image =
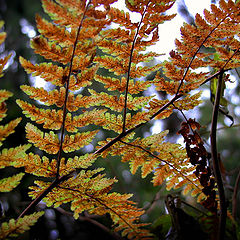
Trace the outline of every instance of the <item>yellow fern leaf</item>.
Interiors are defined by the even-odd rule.
[[[45,12],[49,14],[54,22],[57,24],[59,24],[68,27],[76,27],[76,29],[79,25],[81,20],[81,15],[83,12],[85,6],[83,4],[79,4],[78,7],[78,11],[71,12],[67,10],[67,9],[51,0],[43,0],[42,3],[43,8]]]
[[[96,75],[94,79],[104,84],[104,87],[110,91],[114,91],[116,90],[120,92],[124,92],[126,87],[126,78],[124,77],[121,78],[121,80],[114,78],[98,75]],[[129,93],[132,94],[137,94],[147,89],[150,85],[150,81],[137,81],[136,80],[135,85],[133,80],[130,80]]]
[[[66,161],[65,158],[63,158],[60,160],[62,161],[60,169],[60,175],[64,175],[76,170],[77,169],[86,169],[92,165],[96,160],[97,159],[97,155],[95,154],[88,154],[88,153],[81,156],[75,156],[72,158],[68,158]]]
[[[43,36],[52,41],[56,41],[62,46],[73,45],[76,38],[76,31],[72,31],[70,32],[64,27],[62,27],[58,25],[53,24],[46,20],[42,18],[38,15],[36,15],[36,21],[38,30]]]
[[[12,93],[6,90],[0,90],[0,103],[4,102],[6,100],[13,95]]]
[[[8,222],[3,222],[0,228],[0,237],[1,239],[5,239],[9,237],[16,237],[21,234],[30,229],[30,226],[33,226],[37,221],[44,213],[42,210],[42,212],[34,213],[30,215],[25,216],[22,218],[20,218],[17,220],[12,219]]]
[[[43,156],[42,158],[38,155],[36,154],[30,153],[26,155],[24,159],[22,159],[22,166],[24,166],[26,172],[37,176],[48,177],[55,177],[56,175],[56,161],[57,160],[53,159],[50,161],[47,157]]]
[[[105,122],[104,117],[104,112],[105,114],[106,110],[100,110],[92,109],[94,110],[84,112],[84,113],[73,117],[72,121],[67,122],[67,124],[66,128],[69,129],[74,127],[72,126],[79,127],[84,127],[90,124],[100,125],[101,126]]]
[[[27,73],[32,73],[34,77],[35,76],[39,76],[45,80],[45,81],[50,82],[55,85],[58,86],[63,86],[65,83],[66,74],[66,70],[59,66],[55,65],[51,63],[33,64],[29,61],[26,60],[22,57],[20,57],[19,60],[21,64],[24,68]]]
[[[68,47],[64,47],[62,48],[58,45],[53,42],[48,41],[44,38],[41,36],[35,36],[31,41],[31,47],[34,49],[35,53],[39,54],[45,58],[46,59],[50,59],[54,61],[60,62],[64,64],[67,64],[69,61],[70,63],[71,56],[73,49],[71,45]]]
[[[6,178],[0,180],[0,192],[9,192],[18,185],[19,185],[19,184],[21,180],[24,175],[24,173],[20,173],[18,174],[17,174],[13,176]]]
[[[100,92],[102,93],[97,93],[96,91],[89,89],[89,93],[90,92],[93,99],[91,100],[93,101],[92,105],[98,106],[102,106],[101,105],[109,108],[112,110],[120,112],[123,111],[124,107],[124,99],[125,99],[124,95],[121,95],[118,97],[114,95],[110,95],[106,93]],[[136,111],[140,109],[146,105],[151,98],[152,97],[133,97],[130,95],[128,95],[128,109]]]
[[[0,146],[1,146],[3,141],[4,141],[6,137],[15,132],[14,131],[14,130],[17,125],[18,125],[21,120],[21,118],[16,118],[18,119],[13,120],[7,124],[3,126],[0,126]]]

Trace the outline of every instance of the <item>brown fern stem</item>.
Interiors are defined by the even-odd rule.
[[[90,217],[84,216],[79,216],[79,220],[81,221],[85,221],[88,222],[101,229],[108,234],[114,239],[119,240],[125,240],[122,237],[115,232],[112,231],[104,225]],[[60,212],[62,214],[68,216],[73,217],[73,213],[71,212],[69,212],[60,207],[56,208],[56,210]]]
[[[71,58],[70,63],[68,76],[66,82],[66,93],[63,108],[63,120],[61,129],[60,142],[59,150],[57,160],[57,164],[56,168],[57,168],[56,176],[55,180],[51,183],[49,187],[44,190],[39,196],[30,203],[24,211],[20,214],[18,218],[22,217],[36,206],[44,197],[62,182],[66,180],[70,177],[71,177],[72,173],[62,176],[59,175],[60,168],[60,164],[62,153],[62,149],[63,145],[65,128],[65,124],[67,109],[67,104],[69,89],[69,85],[72,68],[73,62],[74,57],[78,39],[83,22],[85,16],[89,6],[91,4],[91,0],[89,0],[89,1],[85,8],[77,33],[73,48],[73,52]]]
[[[150,151],[139,145],[135,145],[131,143],[129,143],[125,142],[121,140],[119,141],[125,144],[133,147],[138,148],[146,152],[151,156],[166,164],[172,168],[173,168],[173,170],[180,174],[182,177],[186,179],[190,182],[198,189],[201,191],[201,189],[190,179],[185,175],[183,174],[181,170],[179,170],[172,164],[160,158],[156,155],[150,152]]]
[[[226,222],[227,212],[227,208],[223,183],[220,169],[217,148],[216,134],[217,128],[217,123],[219,108],[221,95],[221,91],[223,83],[223,71],[219,76],[217,91],[215,99],[212,117],[211,132],[210,131],[211,151],[212,157],[213,169],[215,176],[216,181],[219,194],[220,202],[220,216],[218,230],[218,240],[223,240],[225,235]]]
[[[145,8],[140,21],[138,25],[136,33],[133,40],[131,49],[130,54],[128,67],[126,83],[125,95],[124,104],[123,117],[123,121],[122,132],[125,132],[126,124],[127,105],[128,94],[128,90],[129,86],[130,76],[132,60],[134,49],[136,42],[140,29],[141,26],[145,15],[149,4],[150,2],[150,0],[149,0]]]
[[[222,72],[226,72],[232,69],[223,69],[225,70],[222,69],[220,70],[207,78],[205,81],[200,84],[200,86],[201,86],[215,78],[219,76]]]
[[[70,62],[69,71],[66,82],[66,91],[64,103],[63,108],[63,120],[61,128],[60,143],[58,155],[57,160],[57,169],[56,178],[59,178],[60,165],[62,153],[64,139],[65,125],[67,109],[67,103],[69,91],[69,86],[71,73],[72,71],[73,61],[75,54],[77,44],[79,35],[81,30],[84,19],[85,16],[89,6],[91,4],[91,0],[89,0],[88,4],[86,6],[79,26],[77,32],[75,41],[73,46],[73,50]]]
[[[240,172],[239,170],[237,178],[235,183],[233,196],[232,199],[232,215],[235,221],[236,221],[237,209],[237,200],[238,190],[240,183]]]
[[[99,154],[101,153],[110,147],[118,141],[122,139],[122,138],[126,136],[140,127],[145,125],[146,124],[151,120],[161,113],[166,109],[173,103],[178,99],[184,95],[181,94],[177,94],[167,103],[163,106],[154,114],[149,118],[149,120],[143,123],[141,123],[130,129],[126,130],[126,131],[121,133],[116,137],[102,147],[93,153],[95,154]]]
[[[38,203],[45,197],[46,197],[49,192],[50,192],[62,182],[70,178],[74,172],[75,171],[73,171],[68,174],[57,178],[36,198],[30,203],[18,217],[18,219],[22,217],[28,213],[37,206]]]

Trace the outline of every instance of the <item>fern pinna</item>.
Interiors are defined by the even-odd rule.
[[[24,114],[34,122],[26,124],[26,138],[38,148],[47,154],[42,156],[32,152],[17,160],[16,167],[24,166],[26,172],[47,179],[36,181],[29,194],[34,200],[19,217],[22,217],[43,199],[50,206],[56,207],[69,202],[76,218],[85,210],[93,214],[102,215],[108,213],[111,217],[117,231],[122,231],[122,235],[128,238],[145,239],[153,237],[139,220],[144,211],[137,208],[130,199],[131,194],[121,194],[110,191],[117,180],[106,178],[102,172],[103,168],[93,169],[93,163],[99,158],[107,159],[108,155],[121,157],[123,162],[129,162],[133,175],[141,167],[142,178],[153,173],[152,183],[157,186],[166,181],[167,189],[183,187],[187,183],[183,193],[191,192],[192,196],[197,195],[200,202],[211,197],[205,190],[212,182],[202,182],[204,171],[195,170],[202,164],[189,166],[189,155],[195,150],[192,146],[187,153],[180,145],[164,141],[167,131],[144,138],[136,137],[134,131],[154,119],[163,119],[169,117],[174,110],[181,112],[192,109],[200,103],[201,92],[193,95],[189,92],[216,77],[223,81],[223,73],[227,70],[239,66],[239,42],[237,38],[239,22],[239,3],[220,0],[220,7],[212,6],[211,11],[204,11],[204,19],[198,14],[195,19],[195,25],[186,24],[181,28],[182,40],[176,40],[176,51],[171,51],[169,61],[151,66],[143,65],[159,55],[155,53],[146,51],[148,47],[156,43],[159,39],[158,25],[175,17],[166,13],[174,4],[175,0],[125,0],[128,11],[138,13],[141,19],[136,23],[131,20],[129,13],[122,11],[111,6],[116,0],[55,0],[41,0],[44,10],[52,20],[48,21],[37,15],[36,20],[40,35],[31,40],[31,46],[35,52],[45,58],[46,62],[35,64],[23,58],[19,59],[26,72],[40,77],[54,85],[54,89],[50,91],[44,89],[23,85],[22,90],[33,99],[42,102],[46,107],[41,107],[22,100],[17,101]],[[69,157],[69,153],[77,151],[97,139],[98,130],[84,131],[87,125],[94,125],[94,129],[104,128],[115,133],[115,137],[98,142],[98,149],[93,153]],[[153,84],[157,90],[164,91],[171,97],[160,100],[142,93]],[[154,80],[145,80],[146,75],[157,70],[162,66],[166,79],[158,72]],[[208,66],[214,68],[216,72],[213,76],[210,71],[197,73],[195,69]],[[92,84],[101,84],[106,88],[106,92],[98,92],[91,88]],[[214,53],[204,52],[203,47],[214,47]],[[215,172],[219,193],[221,188],[221,180]],[[224,212],[224,200],[220,194],[221,211]],[[111,75],[107,77],[98,70],[103,68]],[[88,90],[88,94],[84,95],[77,93],[84,88]],[[188,127],[194,134],[193,124],[187,120]],[[180,132],[188,139],[189,135],[186,129]],[[200,145],[195,140],[194,145],[198,149]],[[113,22],[117,28],[109,28]],[[36,124],[42,124],[43,130]],[[213,150],[213,162],[216,163]],[[216,202],[215,197],[210,200]],[[205,202],[205,207],[210,208]]]

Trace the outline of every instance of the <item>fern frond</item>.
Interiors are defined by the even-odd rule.
[[[5,101],[14,94],[12,94],[12,93],[6,90],[0,90],[0,103],[1,103]]]
[[[154,186],[162,185],[166,180],[167,189],[169,190],[172,188],[179,188],[187,184],[190,186],[186,191],[192,191],[191,194],[193,195],[200,194],[202,190],[199,180],[194,173],[196,167],[189,167],[189,161],[187,157],[186,152],[179,144],[175,144],[163,141],[168,132],[165,131],[158,134],[153,135],[142,139],[138,138],[130,142],[128,140],[124,141],[120,140],[120,142],[116,143],[114,148],[108,148],[103,156],[106,157],[106,152],[113,156],[118,155],[122,155],[122,162],[129,162],[131,171],[134,175],[141,166],[142,176],[143,178],[152,173],[154,174],[152,182],[153,182]]]
[[[114,78],[104,76],[96,75],[94,79],[104,84],[104,87],[110,91],[114,91],[116,90],[120,92],[120,93],[125,91],[126,83],[126,78],[124,77],[121,78],[121,80]],[[133,80],[130,80],[129,93],[132,94],[137,94],[144,91],[145,90],[151,85],[150,81],[144,80],[146,81],[139,81],[135,82],[135,85]]]
[[[101,126],[105,122],[104,115],[106,111],[107,110],[100,110],[92,109],[94,110],[84,112],[84,113],[73,117],[72,121],[67,122],[67,128],[74,128],[72,131],[73,133],[75,128],[77,131],[76,127],[80,128],[81,127],[87,126],[90,124],[100,125]]]
[[[20,218],[17,220],[12,219],[8,222],[3,222],[0,228],[0,238],[2,239],[6,239],[9,237],[15,237],[29,230],[31,226],[33,226],[37,221],[44,213],[43,210],[42,212],[34,213],[30,215],[25,216],[22,218]]]
[[[6,32],[1,32],[0,35],[0,44],[1,44],[5,41],[6,37]],[[4,25],[4,21],[0,21],[0,27],[1,29]]]
[[[6,178],[0,180],[0,192],[9,192],[18,185],[19,185],[20,182],[24,175],[24,173],[21,173],[17,174],[13,176]]]
[[[109,108],[114,111],[120,112],[123,110],[124,106],[124,95],[121,95],[118,97],[114,95],[110,95],[106,93],[97,93],[97,92],[93,90],[89,90],[93,99],[91,100],[93,101],[92,105],[98,106],[102,106],[101,105]],[[136,111],[148,104],[149,100],[153,97],[133,97],[130,95],[129,94],[129,98],[128,109]]]
[[[88,153],[81,156],[74,156],[74,158],[68,158],[66,161],[63,157],[62,161],[64,161],[64,164],[61,164],[60,175],[67,174],[72,171],[78,169],[86,169],[90,167],[96,160],[98,156],[95,154],[90,154]]]
[[[66,48],[62,48],[58,45],[56,43],[47,41],[46,39],[41,36],[37,36],[31,40],[31,48],[33,48],[35,52],[35,53],[39,54],[45,58],[46,59],[50,59],[54,61],[59,62],[63,64],[67,64],[71,59],[71,54],[73,50],[73,49],[71,46]]]
[[[55,177],[56,173],[56,160],[54,159],[51,160],[45,156],[41,157],[39,155],[31,153],[28,153],[22,161],[21,165],[25,168],[25,172],[32,174],[36,176],[47,177]]]
[[[60,25],[53,24],[50,22],[42,18],[38,15],[36,15],[36,21],[37,27],[39,32],[48,39],[52,41],[56,41],[62,45],[70,45],[74,43],[76,36],[76,31],[72,31],[70,32],[64,27],[58,26]]]
[[[159,114],[157,115],[156,119],[164,119],[168,117],[172,114],[174,109],[183,110],[188,110],[192,109],[197,106],[203,101],[199,100],[199,98],[200,98],[202,93],[201,91],[193,95],[188,94],[182,99],[176,100],[174,103],[174,105],[170,105],[167,109],[163,111]],[[160,109],[167,103],[170,101],[166,100],[163,100],[153,99],[153,100],[149,102],[149,107],[146,108],[153,113],[152,114],[156,113]]]
[[[240,44],[236,37],[238,34],[239,17],[237,17],[239,13],[239,3],[234,3],[231,0],[226,3],[224,0],[220,0],[220,8],[213,4],[211,6],[211,11],[204,10],[204,18],[197,14],[195,18],[195,26],[186,23],[181,29],[182,39],[175,42],[177,49],[176,53],[173,50],[170,54],[171,60],[165,64],[164,70],[166,75],[169,79],[174,80],[171,87],[165,79],[166,84],[164,88],[163,79],[160,80],[160,84],[163,89],[171,94],[175,94],[177,92],[187,93],[204,82],[204,74],[206,77],[206,73],[194,73],[194,69],[202,67],[211,66],[217,70],[221,70],[239,67],[239,53]],[[200,50],[204,47],[209,48],[214,48],[215,52],[205,52]]]
[[[59,4],[58,4],[51,0],[43,0],[42,3],[43,8],[45,12],[49,15],[56,25],[57,24],[62,25],[68,27],[73,27],[77,28],[79,26],[81,19],[81,14],[83,13],[84,9],[84,4],[79,4],[77,9],[79,10],[77,11],[71,12]],[[72,10],[71,7],[70,10]]]

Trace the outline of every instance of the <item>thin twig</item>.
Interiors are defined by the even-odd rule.
[[[149,0],[145,8],[140,21],[138,25],[136,33],[133,40],[131,49],[130,54],[128,68],[126,82],[125,96],[124,103],[123,117],[123,121],[122,132],[125,132],[126,124],[127,105],[128,94],[128,90],[129,86],[130,76],[132,60],[134,49],[139,32],[145,15],[150,2]]]
[[[185,204],[186,206],[190,207],[196,211],[197,211],[202,214],[208,217],[208,214],[199,209],[192,205],[181,199],[180,198],[181,203]]]
[[[73,171],[68,174],[55,179],[47,188],[30,203],[18,217],[18,219],[22,217],[32,210],[35,206],[36,207],[39,202],[45,197],[46,197],[49,192],[50,192],[57,186],[62,182],[72,177],[72,174],[76,171]]]
[[[240,124],[234,124],[236,125],[228,126],[220,127],[215,130],[217,131],[224,130],[233,128],[238,127],[240,127]],[[211,132],[209,131],[205,131],[200,133],[202,134],[201,135],[207,134]]]
[[[224,75],[223,71],[219,76],[218,84],[217,89],[214,105],[212,119],[210,136],[211,146],[211,153],[212,157],[213,169],[215,176],[216,181],[219,194],[220,202],[220,219],[218,229],[218,240],[222,240],[224,239],[226,223],[227,211],[224,189],[221,173],[219,163],[217,148],[216,132],[217,130],[217,123],[219,108],[221,95],[221,91],[223,83],[223,73]]]
[[[200,86],[201,86],[208,82],[217,77],[223,72],[225,72],[230,70],[232,69],[223,69],[225,70],[222,69],[220,70],[207,78],[205,81],[200,84]]]
[[[150,213],[156,204],[158,200],[160,200],[161,197],[160,194],[162,190],[161,188],[155,195],[151,202],[144,207],[143,206],[143,210],[145,210],[145,214],[146,214]]]
[[[81,221],[85,221],[89,222],[94,225],[98,227],[103,230],[103,231],[107,233],[112,237],[113,237],[113,239],[119,240],[123,240],[123,238],[116,233],[112,231],[104,225],[97,221],[89,217],[85,216],[80,216],[77,218]],[[56,209],[56,210],[63,214],[68,216],[73,217],[73,213],[65,210],[63,208],[59,207],[57,208]]]
[[[232,199],[232,215],[235,221],[236,221],[237,205],[237,200],[238,190],[240,183],[240,169],[235,183],[233,196]]]

